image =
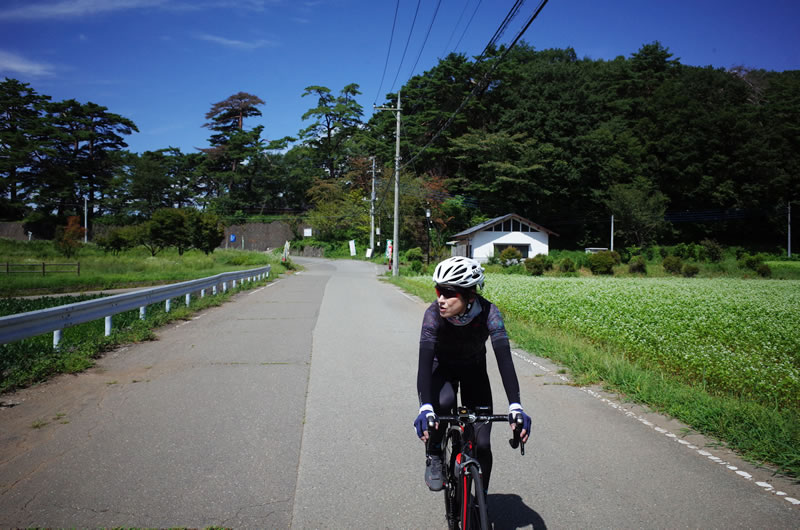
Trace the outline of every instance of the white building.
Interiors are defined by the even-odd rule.
[[[558,236],[558,234],[516,214],[511,213],[485,222],[454,235],[450,244],[453,245],[451,251],[452,256],[464,256],[473,258],[480,262],[485,262],[492,256],[499,256],[506,247],[513,247],[520,251],[523,258],[533,257],[539,254],[547,255],[549,251],[549,235]]]

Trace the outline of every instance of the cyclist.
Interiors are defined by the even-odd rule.
[[[477,293],[477,289],[483,287],[484,279],[483,269],[477,261],[464,257],[451,257],[437,264],[433,276],[438,299],[428,307],[424,315],[420,339],[417,384],[420,407],[415,423],[417,435],[426,445],[426,459],[425,482],[432,491],[443,489],[441,446],[445,431],[436,420],[436,414],[446,414],[456,407],[456,393],[461,390],[461,405],[473,409],[478,406],[492,406],[492,397],[486,362],[486,340],[490,337],[509,405],[509,422],[514,430],[517,414],[522,416],[523,424],[520,434],[523,442],[527,441],[532,420],[522,409],[519,386],[502,317],[497,307]],[[492,466],[492,456],[490,444],[491,422],[476,428],[476,455],[483,474],[483,486],[487,492]],[[436,424],[432,432],[428,432],[428,417]]]

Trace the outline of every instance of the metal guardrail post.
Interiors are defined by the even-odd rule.
[[[58,329],[53,331],[53,348],[57,348],[61,340],[62,330]]]
[[[104,333],[105,336],[109,336],[111,334],[112,326],[112,317],[110,316],[106,316],[104,320],[105,320]]]
[[[167,298],[165,302],[165,312],[168,313],[170,312],[171,306],[171,299]]]
[[[189,307],[190,305],[191,298],[191,294],[189,293],[188,292],[185,296],[185,303],[186,307]]]
[[[140,320],[144,320],[146,317],[146,306],[141,306],[139,309],[139,316]]]

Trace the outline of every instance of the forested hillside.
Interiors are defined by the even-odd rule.
[[[426,208],[432,211],[434,244],[478,221],[514,211],[560,234],[550,242],[556,248],[607,245],[611,214],[622,244],[672,243],[716,239],[721,243],[773,249],[786,243],[788,203],[800,197],[800,71],[775,72],[743,67],[728,70],[684,65],[657,41],[614,61],[580,59],[571,48],[538,51],[524,44],[474,59],[452,54],[428,72],[410,79],[401,90],[401,240],[404,248],[426,244]],[[90,221],[124,225],[148,219],[157,208],[190,206],[208,210],[231,222],[262,216],[307,216],[321,239],[369,239],[369,200],[372,184],[372,157],[376,157],[378,223],[386,234],[391,227],[396,113],[384,109],[365,122],[358,84],[335,90],[312,84],[300,95],[310,100],[304,128],[294,138],[266,139],[261,126],[250,126],[264,102],[256,95],[239,93],[212,105],[206,116],[210,146],[189,154],[173,148],[137,154],[126,151],[125,136],[137,130],[134,123],[95,103],[53,102],[29,85],[8,78],[0,84],[0,214],[3,220],[27,220],[32,227],[65,224],[65,216],[82,213],[85,198],[91,205]],[[387,94],[385,107],[396,106],[397,94]]]

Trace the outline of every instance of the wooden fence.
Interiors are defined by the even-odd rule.
[[[4,266],[0,271],[7,274],[30,273],[45,275],[49,273],[76,273],[79,277],[80,273],[80,263],[34,263],[18,264],[6,262]]]

